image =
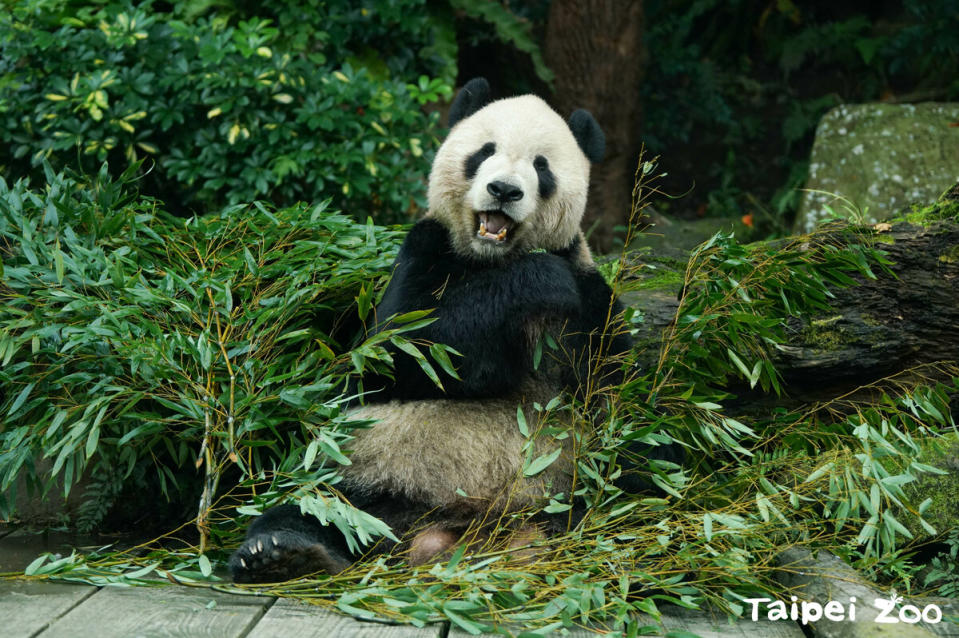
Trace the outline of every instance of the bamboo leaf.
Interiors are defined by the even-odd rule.
[[[529,477],[534,476],[543,471],[559,458],[563,448],[559,447],[552,452],[541,455],[529,463],[523,470],[524,476]]]

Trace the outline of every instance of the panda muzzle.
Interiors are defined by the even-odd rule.
[[[478,226],[477,237],[487,240],[499,242],[506,242],[507,235],[514,225],[514,221],[501,211],[482,211],[478,213]]]

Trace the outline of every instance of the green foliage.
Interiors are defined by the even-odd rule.
[[[262,205],[229,208],[219,215],[182,221],[157,210],[155,202],[126,195],[123,183],[111,181],[105,166],[92,184],[50,173],[47,192],[31,191],[23,181],[10,186],[0,180],[0,235],[4,275],[0,290],[0,382],[6,390],[0,397],[0,483],[4,497],[0,507],[9,514],[18,474],[45,484],[60,476],[67,492],[84,471],[126,479],[147,464],[167,498],[184,486],[183,471],[203,466],[212,490],[225,464],[254,476],[309,453],[314,440],[322,441],[322,461],[347,462],[338,449],[349,433],[340,409],[339,388],[354,368],[384,366],[388,356],[379,343],[399,335],[390,331],[347,349],[354,334],[342,326],[355,318],[354,299],[387,272],[398,245],[399,231],[356,223],[321,204],[270,211]],[[40,476],[35,469],[40,457],[52,460],[52,469]],[[339,424],[318,433],[319,425]]]
[[[444,60],[428,51],[433,35],[424,0],[384,0],[363,8],[345,1],[284,3],[272,12],[243,8],[206,15],[208,3],[177,3],[177,13],[163,13],[150,2],[73,7],[66,3],[19,2],[0,21],[0,161],[7,175],[39,177],[42,161],[94,173],[104,159],[118,170],[147,157],[144,187],[175,207],[204,211],[265,197],[282,206],[328,198],[360,219],[370,215],[386,220],[406,219],[425,205],[424,181],[434,144],[432,134],[438,118],[421,112],[420,105],[449,95],[451,78]],[[405,78],[448,74],[411,88]]]
[[[212,572],[212,567],[208,557],[187,551],[181,552],[166,551],[149,553],[136,559],[116,560],[105,548],[85,555],[75,553],[62,557],[44,553],[24,569],[24,575],[33,577],[55,574],[60,580],[90,583],[99,586],[158,586],[165,580],[172,578],[184,583],[199,583],[219,580]],[[161,568],[161,556],[165,565]],[[108,564],[96,564],[102,561]]]
[[[927,586],[932,585],[936,587],[936,594],[943,597],[954,598],[959,596],[959,530],[954,529],[949,532],[945,542],[945,550],[939,553],[931,562],[931,568],[925,577],[923,584]]]
[[[327,198],[359,220],[369,216],[384,222],[408,221],[425,206],[425,180],[436,141],[439,115],[421,107],[450,97],[456,77],[456,46],[453,11],[476,18],[493,28],[495,37],[530,55],[541,78],[551,79],[526,22],[496,2],[436,4],[420,0],[303,0],[271,4],[198,0],[168,5],[147,0],[126,0],[94,4],[55,0],[20,0],[0,16],[0,165],[7,177],[41,179],[43,162],[92,174],[106,160],[117,172],[145,158],[141,189],[160,198],[176,213],[205,212],[256,199],[267,199],[280,207]]]
[[[788,317],[827,311],[829,307],[829,287],[847,287],[855,283],[850,275],[859,273],[874,279],[871,264],[886,267],[889,263],[878,250],[863,244],[861,239],[852,229],[836,227],[788,241],[744,246],[736,242],[733,235],[720,232],[695,250],[687,267],[684,293],[678,312],[678,319],[667,338],[674,341],[669,349],[663,349],[661,364],[668,374],[695,381],[698,389],[724,387],[731,376],[747,380],[751,389],[759,383],[764,391],[780,392],[780,383],[771,361],[771,351],[785,340],[784,328]]]
[[[910,0],[892,5],[858,2],[836,4],[754,0],[718,1],[649,0],[645,3],[647,47],[653,53],[644,86],[645,139],[652,152],[690,158],[681,171],[695,177],[694,204],[705,203],[711,215],[739,215],[748,210],[768,210],[773,214],[758,220],[767,232],[781,232],[787,226],[784,219],[798,208],[796,190],[804,183],[809,149],[818,120],[830,108],[842,102],[947,100],[959,98],[959,45],[955,37],[956,0]],[[687,192],[689,181],[675,183],[674,191]]]

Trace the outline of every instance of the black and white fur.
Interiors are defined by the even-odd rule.
[[[539,424],[533,402],[545,404],[564,389],[583,393],[589,384],[603,383],[593,368],[599,354],[621,353],[629,347],[629,339],[608,326],[621,307],[594,266],[580,230],[587,194],[590,163],[601,160],[605,143],[601,129],[589,113],[579,110],[566,122],[540,99],[530,95],[492,101],[485,79],[469,81],[454,101],[450,115],[451,132],[437,153],[429,179],[429,213],[409,231],[397,257],[392,279],[376,312],[382,330],[394,315],[433,307],[436,321],[416,332],[415,338],[451,346],[464,355],[455,361],[461,381],[442,373],[442,390],[424,374],[412,356],[396,351],[394,377],[369,375],[362,380],[367,404],[354,409],[353,418],[376,421],[372,428],[357,430],[340,488],[352,504],[384,520],[399,537],[407,536],[410,563],[425,562],[454,543],[465,529],[489,514],[496,516],[543,502],[544,494],[570,493],[573,462],[572,438],[538,441],[536,454],[562,447],[562,456],[543,473],[523,478],[524,449],[529,443],[517,427],[517,406],[521,406],[531,431]],[[281,506],[268,511],[252,523],[245,541],[229,562],[236,582],[271,582],[319,571],[336,573],[354,562],[338,532],[300,514],[295,506]],[[556,338],[562,352],[534,370],[533,351],[544,330]],[[427,528],[410,542],[411,531]]]

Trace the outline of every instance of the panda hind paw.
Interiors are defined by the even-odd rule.
[[[299,532],[279,530],[274,532],[257,534],[246,539],[230,558],[229,567],[235,583],[265,583],[280,582],[319,572],[335,574],[349,567],[350,562],[331,551],[324,545]]]

